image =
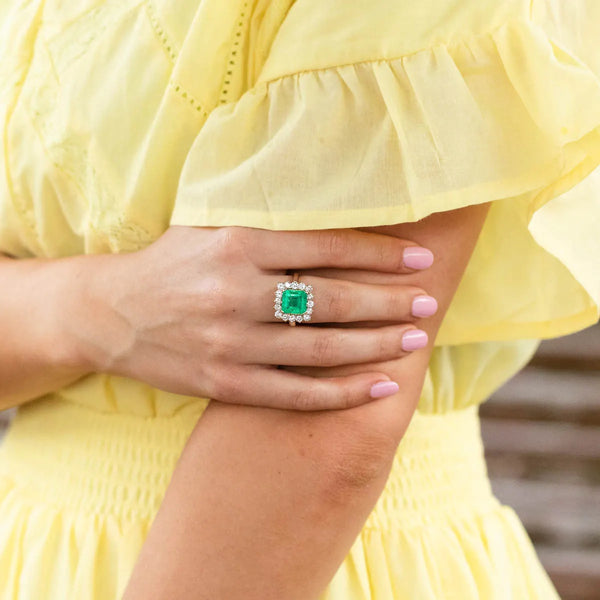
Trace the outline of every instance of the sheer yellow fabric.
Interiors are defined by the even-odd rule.
[[[580,181],[600,163],[600,71],[547,35],[542,26],[521,14],[522,5],[512,2],[515,14],[498,25],[490,18],[489,26],[457,38],[432,26],[431,35],[452,40],[422,48],[424,40],[407,41],[390,23],[375,38],[376,16],[360,2],[354,18],[335,19],[336,34],[327,36],[301,9],[322,17],[324,27],[334,25],[309,3],[299,5],[284,24],[257,84],[237,101],[214,110],[195,141],[185,163],[171,224],[243,225],[273,229],[303,229],[376,225],[418,220],[431,213],[494,200],[475,253],[436,341],[440,345],[486,340],[558,336],[598,321],[600,300],[600,275],[596,258],[600,253],[600,188],[596,185],[556,202],[554,198]],[[359,44],[351,45],[353,63],[332,67],[350,51],[341,41],[359,33],[371,41],[361,52]],[[403,18],[409,24],[433,9],[427,1],[409,8],[397,3],[394,10],[419,13]],[[312,63],[298,50],[301,44],[310,49],[313,36],[319,45]],[[510,3],[494,3],[496,10],[506,16]],[[332,15],[346,12],[333,1]],[[573,229],[557,235],[571,218]],[[476,2],[479,12],[487,4]]]
[[[476,407],[529,360],[541,339],[573,332],[597,321],[600,300],[600,57],[596,39],[600,24],[600,4],[592,0],[423,0],[419,2],[316,0],[85,0],[79,2],[6,0],[0,3],[0,159],[0,250],[19,257],[131,251],[147,246],[172,224],[300,229],[378,225],[418,220],[430,214],[482,202],[494,201],[473,256],[437,338],[417,412],[400,447],[385,491],[323,597],[328,600],[557,599],[516,514],[491,495],[479,435]],[[0,450],[0,600],[116,600],[122,592],[183,445],[209,400],[172,395],[126,378],[92,375],[21,408]]]

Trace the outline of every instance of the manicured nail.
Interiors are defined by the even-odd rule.
[[[396,382],[392,381],[381,381],[373,385],[370,390],[370,396],[373,398],[380,398],[389,396],[394,394],[399,391],[399,386]]]
[[[402,337],[402,346],[405,351],[411,351],[416,350],[422,348],[426,346],[428,342],[428,336],[426,332],[418,329],[406,331]]]
[[[412,315],[419,317],[428,317],[436,313],[438,306],[436,299],[430,296],[426,295],[421,295],[414,298],[412,305]]]
[[[406,247],[403,253],[403,258],[405,266],[414,269],[425,269],[429,267],[433,264],[434,257],[431,251],[423,247],[415,246],[417,247]]]

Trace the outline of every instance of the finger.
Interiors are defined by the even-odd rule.
[[[278,283],[285,282],[287,278],[266,276],[259,281],[264,293],[254,295],[241,309],[250,311],[250,317],[257,321],[270,322],[281,322],[281,312],[297,310],[301,314],[305,312],[311,317],[302,321],[316,323],[337,323],[367,321],[384,321],[413,322],[417,319],[430,316],[437,312],[437,301],[422,289],[415,286],[374,284],[312,276],[302,277],[296,290],[278,289]],[[292,309],[286,305],[286,294],[294,293],[301,298]]]
[[[261,326],[250,349],[245,345],[240,345],[238,351],[242,356],[232,357],[249,364],[328,367],[342,365],[398,359],[427,344],[428,340],[427,333],[409,324],[357,329],[301,327],[292,328],[288,326],[270,324]]]
[[[375,399],[370,395],[373,384],[383,381],[389,381],[389,377],[380,373],[362,373],[339,377],[329,377],[315,378],[269,367],[240,367],[236,372],[230,373],[224,381],[220,382],[218,388],[210,397],[223,402],[282,409],[306,411],[347,409],[364,404]]]
[[[353,268],[396,273],[410,273],[430,266],[433,261],[433,254],[428,249],[422,248],[413,242],[382,234],[351,229],[333,229],[302,231],[267,231],[259,229],[248,229],[248,247],[252,249],[253,262],[260,268],[267,270],[307,269],[321,267]],[[410,248],[406,256],[404,251]]]

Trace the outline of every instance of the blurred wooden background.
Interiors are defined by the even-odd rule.
[[[481,407],[482,431],[493,489],[501,501],[514,507],[524,523],[535,544],[539,557],[553,580],[563,600],[600,600],[600,324],[576,334],[543,342],[527,367],[509,381]]]
[[[528,366],[507,383],[481,407],[482,431],[493,489],[500,500],[514,507],[524,523],[535,544],[541,560],[556,585],[563,600],[600,600],[600,324],[581,332],[554,340],[544,341]],[[0,412],[0,439],[13,411]]]

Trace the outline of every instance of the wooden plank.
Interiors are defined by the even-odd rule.
[[[600,325],[595,325],[577,333],[557,338],[542,341],[530,364],[539,365],[560,369],[571,368],[596,370],[600,369]]]
[[[481,429],[485,447],[487,453],[503,453],[507,452],[533,456],[560,457],[567,457],[600,461],[600,429],[567,423],[541,423],[533,421],[522,421],[511,419],[498,419],[486,418],[481,421]]]
[[[584,546],[600,546],[600,487],[586,485],[585,482],[573,483],[511,479],[507,478],[492,478],[492,486],[495,494],[501,502],[513,507],[523,522],[530,535],[536,540],[542,539],[547,543],[553,542],[561,545]]]
[[[596,486],[600,485],[600,462],[596,460],[583,460],[579,457],[527,455],[512,454],[508,452],[486,452],[486,459],[490,476],[494,478],[508,478],[521,479],[528,478],[538,480],[549,480],[564,484],[585,482],[586,485]]]
[[[481,405],[480,411],[481,417],[508,417],[521,419],[565,421],[590,425],[600,425],[600,372],[590,371],[579,372],[573,371],[559,371],[536,367],[527,367],[504,385],[488,400]]]
[[[541,561],[553,581],[562,600],[598,600],[600,596],[600,549],[565,549],[542,545],[537,545],[536,550]]]

